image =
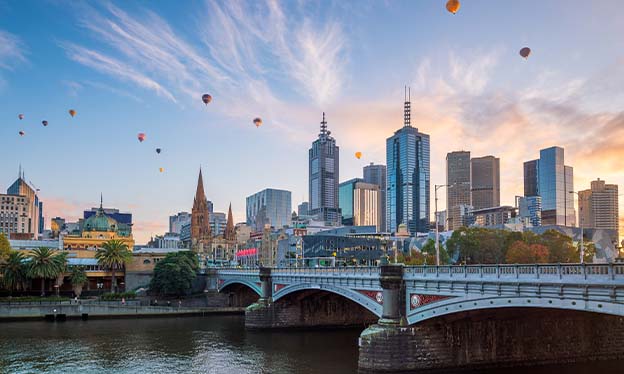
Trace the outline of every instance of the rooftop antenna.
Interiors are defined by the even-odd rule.
[[[103,209],[103,195],[101,191],[101,198],[100,209]]]
[[[411,88],[405,86],[405,91],[404,95],[405,99],[404,106],[404,127],[408,126],[411,127]]]
[[[326,137],[328,134],[327,127],[327,123],[325,117],[325,112],[323,112],[323,118],[321,124],[321,137]]]

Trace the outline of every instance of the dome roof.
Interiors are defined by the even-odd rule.
[[[116,232],[118,227],[118,222],[114,219],[108,216],[104,212],[100,207],[95,215],[91,216],[84,221],[83,228],[84,231]]]

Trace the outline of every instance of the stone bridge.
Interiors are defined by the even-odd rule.
[[[246,299],[254,299],[250,294],[257,294],[258,301],[246,310],[246,324],[247,328],[278,328],[324,326],[369,325],[360,338],[360,367],[365,370],[385,371],[537,364],[624,357],[624,264],[537,264],[532,265],[420,266],[387,265],[378,267],[219,269],[212,273],[211,286],[222,292],[248,293]]]

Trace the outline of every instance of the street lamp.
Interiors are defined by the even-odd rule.
[[[581,195],[577,192],[573,191],[569,191],[570,194],[576,194],[578,198],[579,206],[579,225],[581,230],[580,247],[580,264],[584,263],[584,248],[583,227],[583,219],[581,201]]]
[[[436,261],[436,265],[439,266],[440,264],[439,238],[439,230],[438,225],[439,227],[438,216],[438,211],[437,204],[438,200],[437,193],[438,189],[445,187],[449,187],[455,185],[455,183],[451,184],[437,185],[434,185],[435,207],[435,239]],[[447,215],[448,213],[448,206],[447,208]]]

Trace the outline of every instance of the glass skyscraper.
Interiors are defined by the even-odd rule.
[[[323,113],[323,119],[321,123],[321,130],[319,134],[318,139],[313,142],[312,146],[309,150],[309,214],[329,224],[338,225],[341,219],[341,213],[339,207],[338,185],[339,177],[339,149],[334,138],[330,136],[331,132],[327,130],[327,123],[325,119],[325,113]]]
[[[363,182],[363,180],[359,178],[356,178],[343,182],[339,184],[339,206],[341,210],[342,224],[345,225],[352,226],[354,223],[354,191],[358,182]]]
[[[380,212],[378,231],[383,232],[387,232],[386,217],[386,212],[387,172],[386,165],[376,165],[372,163],[371,164],[363,168],[363,176],[364,182],[379,186],[380,199],[379,214]]]
[[[291,191],[272,189],[269,188],[256,193],[246,198],[246,223],[256,231],[261,231],[267,224],[275,228],[280,228],[291,225],[292,218],[291,201]]]
[[[386,223],[389,232],[396,232],[399,225],[405,224],[411,235],[417,232],[428,232],[430,219],[430,140],[429,135],[419,132],[417,128],[411,127],[411,104],[407,96],[404,105],[404,126],[387,139],[386,146],[387,172]]]
[[[575,226],[575,221],[574,196],[569,192],[574,190],[573,179],[573,168],[564,164],[564,149],[560,147],[552,147],[540,150],[540,158],[536,160],[525,162],[524,167],[524,183],[525,196],[541,196],[541,221],[542,225],[552,225]]]

